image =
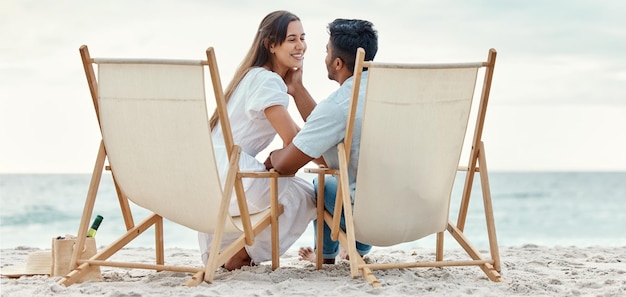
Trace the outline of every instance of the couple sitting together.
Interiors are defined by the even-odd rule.
[[[327,54],[325,60],[329,78],[339,83],[339,88],[317,104],[302,83],[303,59],[307,48],[303,26],[298,16],[286,11],[276,11],[267,15],[260,24],[252,45],[225,91],[228,113],[230,117],[234,142],[242,148],[240,168],[246,171],[265,171],[273,168],[281,174],[293,174],[311,161],[333,169],[338,168],[337,146],[344,138],[353,81],[353,74],[357,48],[364,48],[366,55],[365,60],[373,60],[378,48],[377,33],[370,21],[350,19],[336,19],[328,25],[329,40],[326,46]],[[308,224],[316,217],[316,180],[312,183],[299,177],[279,178],[278,202],[284,206],[284,212],[279,219],[280,255],[284,254],[305,231]],[[254,244],[243,248],[224,264],[226,269],[231,270],[271,259],[271,234],[269,227],[257,236]],[[250,214],[269,208],[269,181],[265,179],[243,179]],[[367,76],[367,72],[363,72],[349,165],[349,178],[352,194],[355,188],[357,160],[359,148],[360,126]],[[210,124],[220,175],[224,179],[228,165],[228,159],[217,113],[213,113]],[[324,263],[333,264],[339,252],[339,243],[331,240],[329,227],[324,225],[324,238],[323,253]],[[325,208],[333,212],[338,182],[330,176],[324,184]],[[277,133],[283,141],[283,147],[270,153],[263,164],[255,156],[271,143]],[[207,261],[213,234],[199,233],[199,243],[203,261]],[[291,94],[305,123],[301,129],[294,121],[287,110]],[[304,247],[299,250],[300,258],[315,262],[314,248]],[[362,256],[370,251],[371,246],[357,242],[357,250]],[[233,215],[240,215],[236,199],[232,199],[229,211]],[[222,243],[225,247],[237,238],[225,236]]]

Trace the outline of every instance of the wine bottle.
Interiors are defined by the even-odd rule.
[[[89,230],[88,229],[87,237],[95,237],[96,232],[103,219],[104,218],[100,215],[97,215]]]

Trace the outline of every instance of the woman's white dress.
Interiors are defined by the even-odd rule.
[[[276,132],[264,114],[264,109],[276,105],[288,106],[289,102],[286,85],[279,75],[264,68],[254,68],[249,71],[242,80],[228,102],[227,106],[234,142],[242,148],[240,163],[240,169],[246,171],[266,171],[264,164],[256,158],[257,154],[266,148],[274,139]],[[309,222],[315,218],[315,202],[313,186],[311,182],[298,177],[279,178],[279,203],[284,206],[284,212],[279,218],[280,255],[282,255],[305,231]],[[244,187],[250,213],[256,213],[269,208],[269,179],[251,179],[243,179]],[[271,239],[270,228],[266,229],[256,237],[254,245],[245,247],[253,262],[258,263],[271,259]],[[225,149],[221,127],[219,123],[212,132],[212,139],[220,174],[221,180],[224,180],[227,172],[228,158]],[[203,263],[207,261],[212,239],[212,234],[200,233],[198,237]],[[235,196],[233,195],[229,210],[232,215],[238,215],[239,211]],[[224,236],[222,244],[222,248],[234,241],[237,236]],[[266,156],[260,156],[264,161]]]

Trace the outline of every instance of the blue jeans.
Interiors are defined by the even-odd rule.
[[[324,186],[324,208],[332,214],[334,210],[337,191],[337,179],[333,176],[326,176]],[[324,222],[323,241],[323,259],[335,259],[339,251],[339,242],[331,240],[331,228]],[[372,246],[356,241],[356,248],[359,254],[362,256],[366,254],[371,250]],[[341,230],[346,230],[344,213],[342,208],[340,223]],[[316,196],[317,196],[318,186],[318,180],[316,177],[313,181]],[[313,223],[315,229],[314,236],[316,237],[317,233],[316,228],[317,228],[316,219]]]

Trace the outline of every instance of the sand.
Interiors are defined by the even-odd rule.
[[[180,285],[191,277],[188,273],[158,272],[147,270],[101,267],[104,281],[79,283],[67,287],[56,284],[58,277],[38,276],[15,278],[2,277],[0,290],[2,296],[235,296],[416,296],[626,296],[626,247],[549,247],[530,244],[516,247],[501,247],[502,275],[506,282],[498,283],[489,281],[478,267],[421,268],[374,271],[383,287],[374,289],[361,278],[353,279],[349,277],[349,264],[344,260],[335,265],[325,265],[324,270],[315,270],[312,264],[298,259],[296,247],[281,257],[281,267],[273,272],[268,263],[233,271],[219,270],[213,284],[204,283],[197,287],[187,287]],[[417,257],[433,257],[434,250],[423,248],[408,249],[374,248],[366,260],[378,262],[413,259]],[[200,259],[198,251],[190,249],[168,248],[166,252],[166,264],[192,266],[198,266]],[[41,249],[19,247],[14,249],[1,249],[1,267],[23,264],[28,254]],[[141,248],[128,248],[114,258],[118,260],[153,262],[154,250]],[[446,257],[462,257],[463,253],[459,250],[450,250]]]

